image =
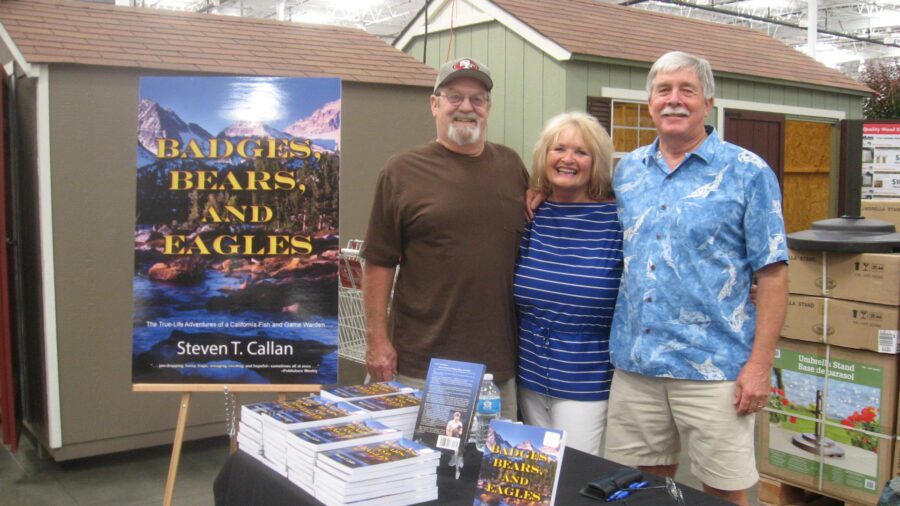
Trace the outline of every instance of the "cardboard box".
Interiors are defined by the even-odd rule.
[[[892,475],[894,466],[892,451],[896,437],[895,424],[898,413],[898,355],[888,355],[827,345],[781,339],[777,347],[773,373],[773,392],[769,402],[770,411],[760,413],[758,421],[758,467],[761,472],[809,490],[818,490],[835,498],[866,504],[874,504],[884,483]],[[822,430],[827,456],[822,455],[814,437],[818,430]],[[825,378],[826,354],[829,360],[828,379]],[[822,482],[818,482],[821,468]],[[877,434],[873,436],[860,429]]]
[[[797,294],[814,295],[896,306],[900,304],[900,254],[850,254],[815,251],[789,250],[789,292]]]
[[[781,336],[792,339],[813,342],[823,342],[844,347],[891,354],[900,353],[900,307],[804,295],[790,294],[787,313]]]
[[[860,215],[868,219],[876,219],[891,223],[896,227],[897,231],[900,231],[900,199],[861,199]]]

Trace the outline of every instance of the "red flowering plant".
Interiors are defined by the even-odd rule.
[[[859,411],[855,411],[849,416],[840,422],[843,425],[852,428],[865,430],[871,432],[876,432],[880,428],[876,422],[878,415],[878,410],[872,406],[868,406]],[[851,445],[877,453],[878,441],[876,437],[857,431],[852,431],[850,434]]]
[[[768,407],[777,410],[783,410],[791,404],[786,397],[784,390],[780,388],[772,387],[770,389],[770,395],[768,399]],[[769,416],[770,423],[780,423],[788,419],[787,415],[770,411]],[[797,419],[793,417],[792,423]]]

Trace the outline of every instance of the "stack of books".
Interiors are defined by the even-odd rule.
[[[372,506],[383,505],[399,506],[437,500],[438,494],[436,470],[441,452],[407,439],[400,440],[366,444],[322,452],[316,460],[314,478],[316,499],[329,506],[334,505]]]
[[[314,496],[314,472],[315,464],[318,455],[325,451],[359,445],[401,439],[401,432],[397,429],[388,427],[377,421],[371,420],[348,422],[305,429],[291,432],[286,440],[287,446],[287,478],[292,482]]]
[[[290,401],[258,403],[242,406],[240,427],[237,439],[241,450],[253,456],[283,476],[287,476],[287,440],[292,430],[300,430],[324,425],[368,419],[369,415],[367,411],[347,403],[329,403],[316,396],[311,396]]]
[[[239,449],[253,456],[258,458],[263,455],[262,422],[261,414],[266,411],[271,409],[275,409],[277,403],[273,402],[258,403],[245,405],[241,406],[241,415],[237,437],[237,441]]]
[[[368,412],[372,419],[377,420],[386,425],[401,430],[405,438],[412,439],[418,413],[421,402],[421,393],[417,390],[410,392],[376,396],[351,401],[352,404]]]
[[[287,476],[288,462],[288,440],[292,437],[290,432],[327,425],[345,422],[364,420],[370,417],[368,412],[351,404],[342,402],[334,403],[324,400],[319,395],[296,399],[287,403],[286,409],[270,411],[262,414],[263,430],[262,429],[264,455],[266,459],[276,464],[280,474]]]

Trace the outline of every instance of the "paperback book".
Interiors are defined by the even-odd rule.
[[[371,500],[386,497],[395,497],[400,494],[404,494],[429,490],[437,490],[436,479],[436,474],[429,480],[416,481],[410,480],[406,480],[402,482],[392,482],[393,487],[354,492],[340,493],[316,483],[316,489],[319,495],[324,494],[348,504],[354,504],[361,501]]]
[[[352,404],[370,413],[373,418],[378,418],[395,415],[414,413],[418,411],[421,404],[421,394],[418,390],[407,393],[403,393],[388,395],[384,395],[353,401]]]
[[[265,402],[242,405],[241,408],[241,423],[250,427],[258,432],[261,431],[262,423],[262,414],[279,408],[279,403],[274,401]]]
[[[361,495],[367,493],[393,493],[437,485],[436,468],[429,468],[402,473],[396,473],[391,476],[364,480],[353,482],[346,482],[321,469],[317,468],[314,473],[314,480],[318,488],[326,490],[332,495],[345,497]]]
[[[370,499],[351,502],[350,503],[340,498],[335,497],[325,492],[320,492],[316,494],[316,499],[328,506],[400,506],[417,504],[438,499],[438,491],[437,487],[430,488],[397,494],[378,497]]]
[[[388,381],[361,385],[343,386],[330,388],[321,390],[320,395],[322,398],[334,401],[352,401],[372,397],[387,395],[393,395],[401,393],[408,393],[417,389],[395,381]]]
[[[518,506],[550,506],[554,504],[561,465],[564,453],[566,436],[564,431],[494,420],[490,424],[483,454],[480,472],[476,485],[474,506],[491,506],[514,503]]]
[[[252,455],[263,455],[262,447],[259,442],[249,439],[245,436],[240,433],[239,432],[236,439],[237,441],[238,447],[240,450]]]
[[[317,396],[312,396],[279,403],[276,408],[264,412],[260,414],[264,426],[268,425],[287,431],[369,418],[369,414],[366,410],[344,402],[330,403]],[[264,438],[268,437],[264,427],[263,434]]]
[[[394,441],[387,441],[327,451],[320,454],[316,463],[317,467],[331,468],[336,471],[335,475],[348,481],[370,478],[376,473],[389,472],[394,469],[404,467],[406,471],[415,471],[416,466],[422,469],[436,467],[439,460],[440,453],[431,448],[407,439],[402,439]]]
[[[478,395],[485,368],[483,364],[437,359],[431,359],[422,396],[422,407],[413,426],[413,440],[446,452],[455,453],[461,450],[467,440]]]
[[[388,426],[377,420],[365,420],[361,421],[333,424],[292,432],[287,444],[309,452],[318,452],[351,446],[400,439],[402,435],[400,430]]]
[[[439,459],[435,459],[433,465],[430,461],[427,466],[423,466],[422,462],[416,462],[416,461],[397,464],[397,467],[390,467],[382,469],[377,469],[365,474],[359,475],[348,474],[345,470],[337,467],[332,463],[327,462],[320,458],[316,460],[315,467],[317,471],[320,470],[327,473],[340,480],[350,483],[354,483],[365,480],[382,479],[391,479],[401,475],[419,473],[433,467],[437,467]]]

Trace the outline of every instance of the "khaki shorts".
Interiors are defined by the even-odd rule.
[[[687,445],[692,473],[706,485],[720,490],[735,491],[750,488],[758,481],[754,449],[754,415],[738,416],[733,403],[734,381],[697,381],[651,377],[615,370],[610,393],[605,458],[630,466],[677,465],[683,437]]]

